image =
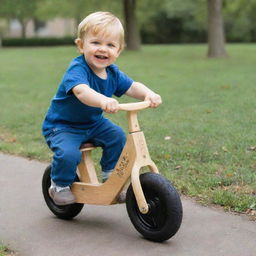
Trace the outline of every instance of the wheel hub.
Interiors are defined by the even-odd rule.
[[[158,207],[159,209],[160,203],[160,202],[158,198],[156,198],[148,200],[148,204],[149,210],[147,214],[152,215],[156,214]]]

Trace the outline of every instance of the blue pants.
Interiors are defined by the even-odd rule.
[[[103,151],[102,157],[100,162],[102,169],[102,171],[107,172],[111,171],[115,166],[118,160],[126,141],[126,137],[124,132],[121,127],[117,126],[107,119],[104,119],[94,127],[85,130],[72,128],[70,129],[58,129],[46,136],[46,142],[54,154],[52,164],[51,178],[57,185],[62,187],[67,186],[73,183],[75,179],[77,166],[81,160],[81,153],[79,149],[80,145],[86,141],[90,141],[96,146],[102,147]]]

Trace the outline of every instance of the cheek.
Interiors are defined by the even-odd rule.
[[[94,54],[98,49],[98,48],[94,46],[89,46],[91,47],[86,50],[89,52],[91,53],[89,54]]]
[[[86,52],[84,45],[83,47],[81,47],[80,46],[79,51],[81,54],[85,54]]]
[[[116,58],[120,55],[119,54],[117,51],[113,51],[112,54],[113,57]]]

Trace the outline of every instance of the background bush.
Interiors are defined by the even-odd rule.
[[[36,46],[48,46],[67,45],[74,45],[74,39],[73,37],[55,38],[50,37],[48,38],[4,38],[2,41],[2,45],[4,46],[13,47],[17,47]]]

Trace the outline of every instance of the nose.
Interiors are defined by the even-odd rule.
[[[106,51],[106,46],[104,45],[100,45],[99,47],[99,51],[104,52]]]

